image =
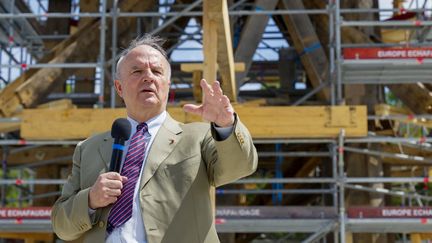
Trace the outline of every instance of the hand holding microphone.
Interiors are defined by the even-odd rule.
[[[117,201],[118,196],[120,196],[123,185],[127,180],[127,178],[119,174],[120,169],[124,150],[125,149],[124,144],[129,139],[131,130],[131,126],[128,120],[124,118],[120,118],[115,120],[112,126],[111,135],[114,139],[112,155],[110,165],[109,172],[101,174],[97,179],[95,183],[91,188],[89,194],[89,208],[95,209],[107,206]]]

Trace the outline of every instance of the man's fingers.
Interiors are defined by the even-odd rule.
[[[220,86],[220,82],[219,81],[215,81],[212,85],[212,88],[215,94],[220,95],[224,94],[223,93],[222,90]]]
[[[195,105],[191,104],[187,104],[183,106],[184,111],[186,112],[195,114],[200,115],[202,114],[202,106]]]
[[[108,180],[105,185],[107,187],[110,189],[122,189],[124,184],[120,181],[116,180]]]
[[[228,97],[226,95],[222,95],[224,96],[221,98],[221,103],[225,106],[226,106],[230,105],[230,101]]]
[[[210,85],[209,85],[205,79],[201,79],[200,84],[201,87],[203,91],[203,93],[208,94],[214,93],[213,92],[213,91]]]
[[[106,173],[106,177],[107,179],[116,180],[120,180],[120,181],[122,180],[122,176],[119,173],[115,172],[108,172]]]
[[[119,189],[112,189],[107,191],[107,195],[111,197],[117,197],[121,195],[121,190]]]

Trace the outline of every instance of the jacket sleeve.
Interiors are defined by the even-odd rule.
[[[242,124],[237,115],[235,115],[235,121],[233,131],[228,138],[220,141],[214,128],[212,127],[204,140],[202,148],[203,158],[207,165],[207,171],[210,183],[214,186],[220,186],[234,181],[251,174],[256,171],[258,160],[258,155],[250,134],[246,127]]]
[[[56,202],[53,207],[51,218],[54,232],[62,239],[68,241],[77,239],[87,231],[92,228],[92,221],[89,215],[88,197],[90,189],[91,188],[81,189],[80,184],[81,148],[81,142],[76,148],[73,157],[73,161],[72,172],[63,188],[61,196]],[[99,214],[98,210],[94,213]],[[96,217],[95,214],[92,218]]]

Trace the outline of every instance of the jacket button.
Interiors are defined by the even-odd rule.
[[[105,226],[104,222],[103,221],[99,221],[99,227],[102,228]]]

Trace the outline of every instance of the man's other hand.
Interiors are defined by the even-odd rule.
[[[127,182],[127,178],[123,176],[116,172],[107,172],[109,173],[104,173],[99,176],[94,184],[91,188],[89,194],[89,206],[91,209],[95,209],[107,206],[117,201],[117,199],[121,194],[121,189],[123,188],[123,184]]]

